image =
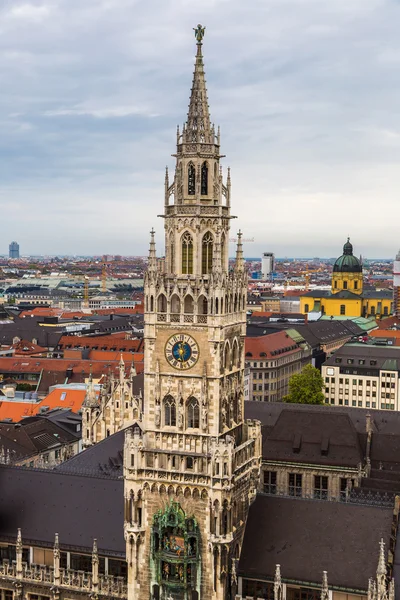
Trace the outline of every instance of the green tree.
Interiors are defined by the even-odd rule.
[[[301,372],[293,375],[289,382],[289,394],[283,398],[283,401],[290,403],[313,404],[324,404],[323,379],[318,369],[309,364],[305,366]]]

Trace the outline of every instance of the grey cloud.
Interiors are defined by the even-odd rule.
[[[400,43],[398,33],[400,3],[388,0],[337,0],[333,3],[316,0],[175,0],[9,0],[0,6],[0,202],[4,231],[20,242],[23,253],[97,253],[144,254],[151,225],[156,226],[158,246],[162,252],[162,223],[155,217],[162,211],[164,167],[173,167],[175,128],[186,116],[195,49],[192,27],[200,21],[207,25],[204,52],[212,117],[221,127],[225,164],[232,167],[235,224],[256,240],[246,248],[247,255],[257,255],[264,250],[273,250],[279,255],[336,256],[349,233],[358,253],[368,256],[393,256],[399,244],[397,236],[400,145],[399,82]]]

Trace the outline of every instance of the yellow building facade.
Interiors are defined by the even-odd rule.
[[[373,289],[365,289],[363,280],[362,265],[359,259],[353,255],[353,247],[348,238],[343,248],[343,253],[335,262],[332,275],[332,286],[330,291],[322,290],[313,290],[305,293],[300,298],[300,310],[304,315],[313,312],[320,312],[324,315],[335,317],[374,317],[381,318],[392,314],[392,294],[391,290],[378,291]]]

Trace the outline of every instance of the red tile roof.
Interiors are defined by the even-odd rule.
[[[144,353],[116,352],[96,350],[91,350],[89,354],[89,360],[100,361],[111,361],[116,362],[120,360],[122,354],[123,359],[126,364],[135,363],[142,363],[144,358]]]
[[[67,359],[21,358],[0,358],[0,373],[40,373],[42,370],[46,372],[66,373],[69,369],[76,373],[83,373],[88,375],[92,369],[92,374],[97,376],[112,370],[117,371],[120,358],[120,353],[117,360],[107,360]],[[143,366],[141,362],[137,362],[136,368],[138,372],[143,372]]]
[[[47,406],[49,410],[57,408],[64,408],[69,409],[76,413],[80,410],[86,395],[86,390],[78,390],[58,388],[54,390],[40,402],[38,410]]]
[[[279,354],[289,354],[298,350],[298,346],[289,335],[283,331],[256,337],[247,337],[245,341],[245,351],[246,359],[251,357],[254,358],[271,358],[275,357]]]
[[[22,402],[8,401],[0,401],[0,421],[7,419],[12,419],[13,422],[19,422],[22,418],[35,415],[38,410],[39,403]]]
[[[62,336],[59,342],[60,349],[73,348],[88,348],[102,350],[103,348],[107,351],[130,352],[134,352],[143,351],[143,338],[130,339],[126,339],[126,332],[122,332],[119,334],[113,334],[101,336],[70,336],[66,335]]]

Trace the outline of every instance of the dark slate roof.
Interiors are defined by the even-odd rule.
[[[24,543],[53,547],[55,532],[59,533],[61,548],[74,550],[91,551],[94,537],[98,540],[99,552],[105,554],[124,555],[125,551],[123,528],[123,481],[105,478],[85,477],[48,470],[27,469],[0,465],[0,539],[7,541],[15,541],[18,527],[22,529],[22,535]]]
[[[327,298],[331,296],[332,294],[330,290],[312,290],[308,292],[303,293],[301,297],[306,297],[323,298]]]
[[[124,430],[121,430],[73,457],[69,460],[56,467],[57,472],[87,474],[95,476],[104,476],[116,479],[120,478],[123,474],[123,460]]]
[[[37,319],[33,318],[24,318],[26,319],[16,318],[14,322],[6,324],[0,324],[0,345],[12,345],[15,337],[31,341],[35,338],[39,346],[46,347],[55,347],[57,346],[62,335],[61,327],[44,327],[39,325]]]
[[[362,299],[360,294],[356,294],[347,290],[342,290],[338,292],[330,295],[336,299],[343,299],[358,300]]]
[[[368,586],[368,579],[375,576],[379,552],[379,542],[382,537],[388,545],[390,539],[393,509],[358,505],[347,503],[296,499],[259,495],[250,508],[245,532],[238,572],[240,576],[258,579],[273,579],[276,564],[280,563],[283,580],[292,580],[320,584],[323,570],[328,570],[329,586],[361,590],[366,590]]]
[[[270,426],[274,426],[283,410],[298,413],[307,412],[336,415],[340,413],[348,415],[358,433],[365,433],[366,429],[366,415],[371,414],[373,429],[375,433],[400,435],[400,412],[383,410],[374,410],[341,406],[337,407],[325,405],[311,405],[293,404],[281,402],[273,402],[245,401],[245,419],[256,419],[261,421],[262,425]]]
[[[318,321],[305,324],[281,323],[258,323],[247,327],[247,335],[254,336],[273,333],[279,330],[291,328],[296,330],[307,342],[313,348],[320,345],[338,340],[348,339],[354,336],[359,336],[365,333],[356,323],[350,320],[334,320],[330,321]]]
[[[71,443],[80,438],[80,434],[74,433],[63,428],[45,417],[39,416],[34,416],[23,420],[21,423],[0,423],[0,444],[5,450],[9,449],[11,453],[11,459],[26,457],[42,452],[61,445]]]
[[[273,427],[263,427],[263,460],[271,460],[328,465],[338,465],[356,468],[363,459],[363,453],[357,433],[348,415],[341,413],[330,413],[307,411],[282,411]]]
[[[390,370],[400,370],[400,347],[379,346],[374,344],[353,343],[349,343],[338,349],[324,364],[327,366],[347,366],[358,369],[361,375],[363,370],[373,369],[378,370],[383,368]],[[351,364],[346,363],[348,359],[353,359],[355,363]],[[366,360],[364,365],[359,364],[359,359]],[[371,365],[370,362],[372,360],[376,361],[376,365]],[[337,362],[340,358],[342,362]]]
[[[378,291],[374,289],[370,290],[363,290],[362,297],[365,298],[390,299],[394,298],[393,297],[393,290],[382,290]]]

